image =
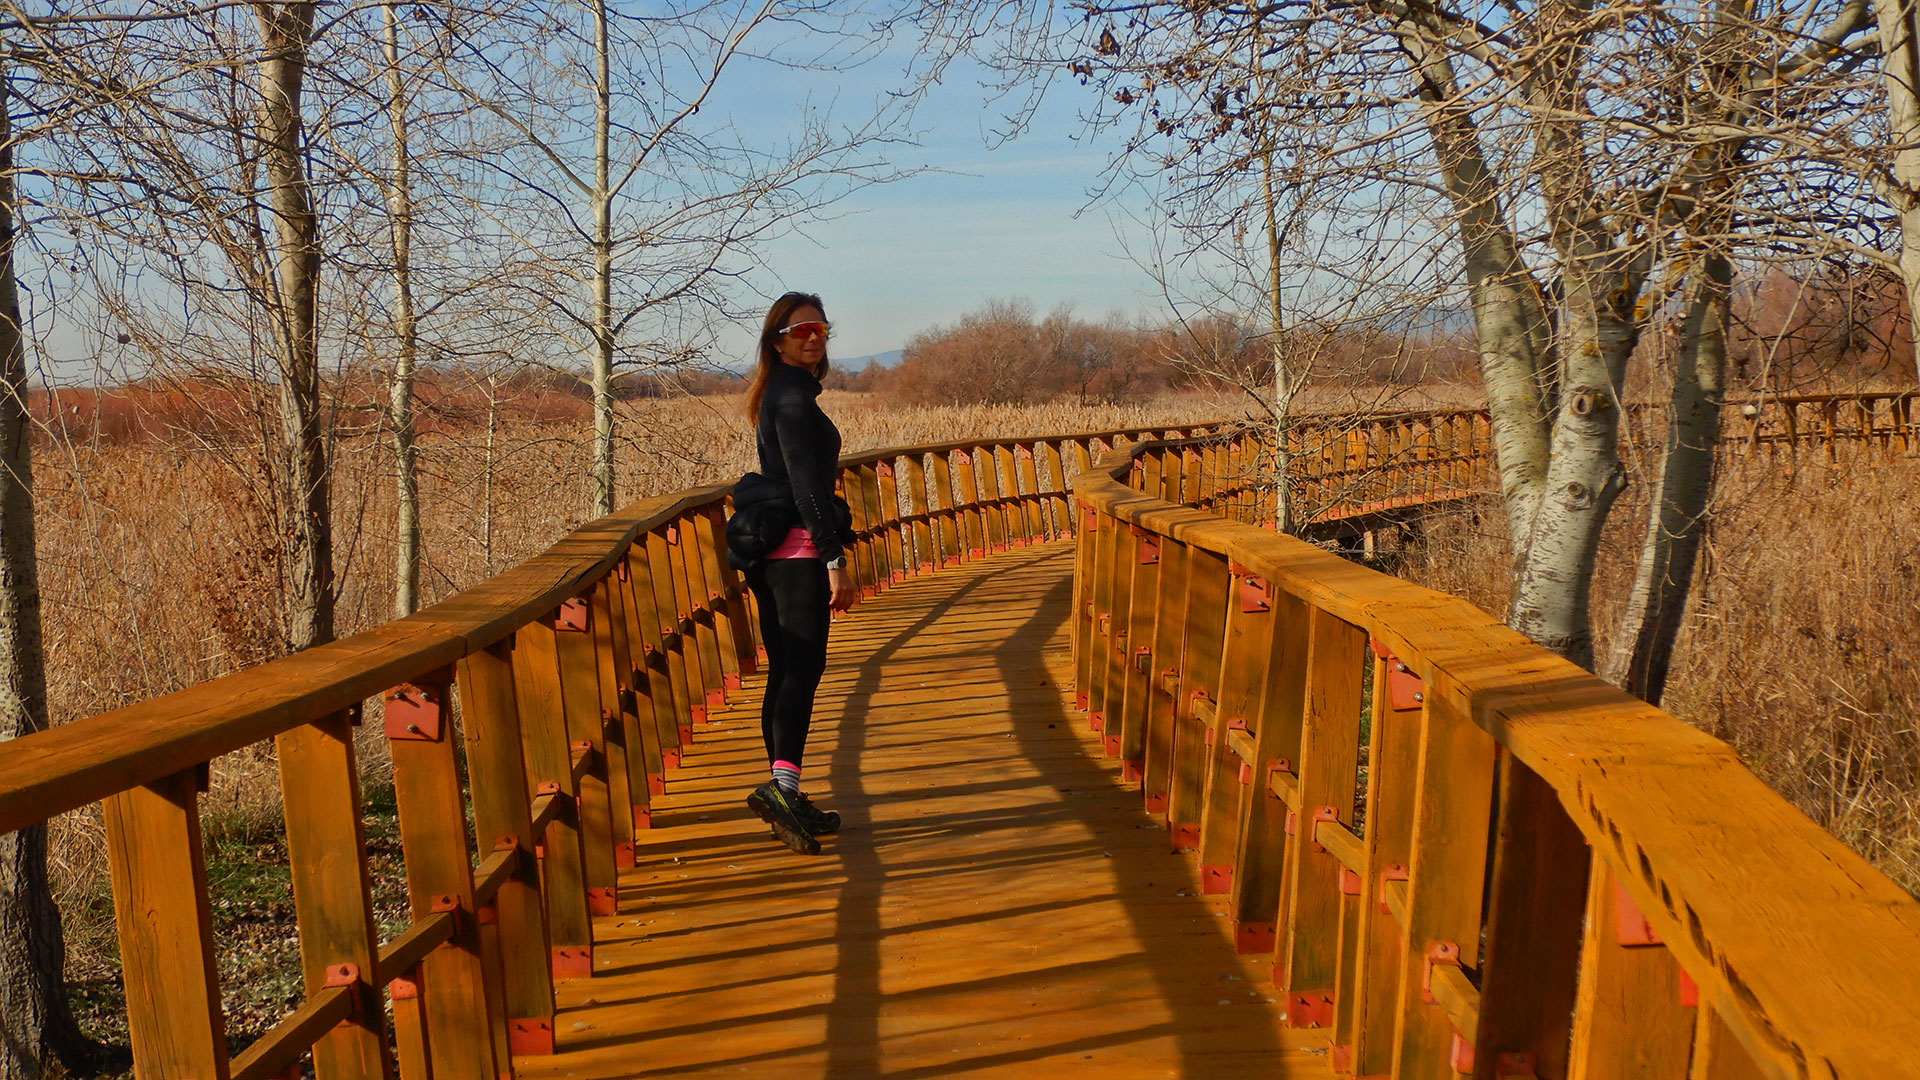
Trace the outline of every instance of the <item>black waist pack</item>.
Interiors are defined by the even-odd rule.
[[[726,523],[725,534],[730,560],[739,568],[763,558],[782,543],[790,531],[802,523],[787,488],[770,481],[757,472],[748,472],[732,487],[733,513]]]

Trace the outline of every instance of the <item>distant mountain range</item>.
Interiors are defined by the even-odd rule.
[[[869,366],[876,364],[884,368],[895,366],[900,362],[903,356],[903,350],[896,349],[865,356],[846,358],[836,356],[832,358],[833,365],[843,370],[850,371],[863,370]]]

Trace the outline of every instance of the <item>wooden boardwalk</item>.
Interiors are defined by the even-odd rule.
[[[557,1054],[515,1060],[520,1078],[679,1076],[882,1077],[1096,1075],[1102,1077],[1329,1077],[1323,1032],[1287,1030],[1263,964],[1234,955],[1221,905],[1200,895],[1193,858],[1169,852],[1167,832],[1151,822],[1070,703],[1069,618],[1073,549],[1067,542],[1020,549],[900,584],[837,624],[809,757],[808,789],[847,821],[818,859],[789,854],[743,806],[744,794],[764,777],[755,681],[696,735],[696,744],[655,809],[655,826],[620,885],[618,914],[598,921],[593,978],[558,985]]]

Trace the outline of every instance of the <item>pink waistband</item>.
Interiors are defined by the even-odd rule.
[[[790,530],[783,542],[765,556],[771,559],[818,558],[819,554],[811,539],[810,535],[804,527],[796,527]]]

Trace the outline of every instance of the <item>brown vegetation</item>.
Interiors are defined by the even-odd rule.
[[[1920,523],[1909,510],[1920,497],[1920,461],[1877,451],[1848,451],[1835,461],[1774,458],[1763,452],[1723,456],[1721,490],[1711,523],[1701,587],[1678,640],[1665,708],[1733,745],[1749,766],[1779,792],[1909,890],[1920,892],[1920,679],[1902,657],[1905,644],[1920,636]],[[1426,585],[1463,595],[1491,613],[1505,610],[1509,585],[1506,528],[1496,501],[1474,512],[1423,524],[1401,571]],[[1658,463],[1640,458],[1627,503],[1608,525],[1595,584],[1596,630],[1603,653],[1627,597],[1646,520],[1645,473]]]

